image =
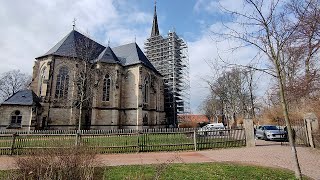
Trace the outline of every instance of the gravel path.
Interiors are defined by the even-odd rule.
[[[163,152],[147,153],[125,154],[114,154],[98,155],[99,165],[107,165],[111,166],[126,165],[141,164],[170,163],[185,163],[208,162],[233,162],[245,164],[259,165],[263,166],[283,168],[293,170],[293,164],[291,158],[291,149],[287,146],[281,146],[279,143],[265,142],[259,140],[256,147],[213,150],[200,151],[194,152]],[[297,147],[298,155],[302,173],[317,180],[320,180],[320,152],[319,150],[303,147]],[[13,157],[5,156],[0,156],[0,170],[7,169],[11,169],[15,168]]]

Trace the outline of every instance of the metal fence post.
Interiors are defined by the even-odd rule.
[[[16,137],[18,136],[17,133],[14,133],[12,136],[12,142],[11,151],[11,155],[15,154],[14,153],[15,145]]]
[[[193,133],[194,145],[194,150],[197,151],[197,147],[196,134],[197,132],[195,128]]]

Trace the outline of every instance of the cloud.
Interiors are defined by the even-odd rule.
[[[196,2],[193,8],[194,11],[198,13],[202,13],[203,12],[207,13],[212,14],[222,13],[221,10],[226,9],[233,11],[237,10],[242,7],[243,7],[243,0],[196,0]]]
[[[143,44],[149,35],[152,21],[152,10],[148,13],[141,10],[139,6],[130,0],[61,0],[49,1],[37,0],[19,1],[13,0],[11,1],[0,1],[0,21],[1,25],[0,32],[0,73],[13,69],[19,69],[23,72],[31,74],[33,63],[37,57],[45,53],[67,34],[72,28],[72,20],[76,18],[76,28],[83,32],[88,32],[93,39],[107,46],[109,38],[112,47],[122,44],[136,41],[142,49]],[[191,107],[193,112],[197,112],[200,104],[208,94],[208,90],[203,78],[209,77],[213,73],[207,63],[212,61],[218,57],[218,54],[225,59],[246,63],[255,52],[251,47],[243,48],[239,51],[235,52],[230,51],[229,48],[239,42],[231,41],[216,42],[216,38],[212,38],[212,30],[224,31],[223,27],[217,23],[205,27],[206,21],[199,19],[202,30],[198,35],[191,31],[192,40],[188,40],[190,65],[191,97]],[[219,4],[213,0],[197,0],[194,6],[194,11],[198,13],[217,13],[219,9]],[[229,8],[241,7],[242,1],[224,0],[220,4]],[[165,15],[161,15],[159,19],[166,19]]]
[[[135,35],[138,43],[143,47],[143,43],[146,37],[143,33],[146,33],[146,27],[151,28],[152,14],[143,12],[136,6],[132,4],[128,0],[124,1],[100,0],[72,0],[68,1],[62,0],[49,1],[35,0],[28,1],[0,1],[0,18],[1,26],[6,28],[0,28],[0,63],[0,73],[13,69],[20,69],[24,72],[31,74],[33,63],[35,58],[43,54],[51,48],[69,32],[72,30],[72,21],[76,17],[76,28],[83,32],[88,32],[92,38],[106,45],[110,37],[114,46],[126,42],[133,42]],[[120,9],[118,2],[122,4]]]
[[[227,64],[222,61],[224,61],[228,63],[244,65],[251,63],[251,60],[256,56],[258,52],[256,48],[252,46],[248,46],[237,49],[232,49],[235,47],[241,46],[241,42],[235,40],[223,38],[216,36],[211,32],[227,33],[227,29],[222,27],[220,23],[215,23],[206,28],[204,28],[200,36],[196,40],[188,42],[189,48],[190,69],[191,95],[192,101],[191,108],[194,112],[199,113],[199,107],[201,104],[209,94],[209,90],[208,85],[206,82],[207,80],[212,81],[216,78],[217,72],[210,67],[215,66],[217,67],[222,65],[226,66]],[[260,78],[259,84],[262,88],[256,89],[259,96],[263,96],[267,85],[271,78],[267,76],[262,76],[259,72],[256,78]],[[227,25],[239,30],[240,27],[231,23]]]
[[[217,12],[219,9],[219,2],[215,0],[197,0],[194,6],[194,11],[199,13],[200,12],[204,11],[208,13],[210,13]]]

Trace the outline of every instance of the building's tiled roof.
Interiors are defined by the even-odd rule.
[[[159,74],[160,74],[151,63],[136,43],[131,43],[129,44],[128,44],[120,46],[113,48],[113,50],[114,52],[121,62],[121,64],[125,66],[137,64],[141,63],[142,64],[151,69]]]
[[[72,30],[72,31],[46,53],[38,58],[50,55],[54,55],[66,57],[75,57],[82,58],[86,56],[88,56],[88,58],[93,59],[97,58],[98,56],[105,48],[104,46],[96,42],[75,30]]]
[[[183,115],[178,115],[178,119],[179,118],[181,122],[187,122],[189,121],[198,123],[205,122],[209,122],[209,120],[207,116],[205,115],[189,114],[181,114]]]
[[[21,90],[14,94],[1,104],[6,105],[28,105],[39,104],[40,100],[35,93],[31,90]]]
[[[117,56],[114,53],[110,47],[106,47],[108,48],[104,48],[106,49],[104,50],[103,51],[95,61],[95,62],[99,62],[114,63],[121,63]]]
[[[107,48],[91,39],[80,33],[77,31],[73,30],[46,53],[38,58],[39,58],[51,55],[61,56],[66,57],[83,58],[90,59],[90,61],[98,62],[113,63],[118,63],[123,66],[127,66],[137,64],[142,64],[159,74],[160,74],[154,67],[136,43],[132,43],[120,46],[113,48],[107,47]]]

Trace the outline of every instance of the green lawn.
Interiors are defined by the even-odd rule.
[[[103,179],[107,180],[128,179],[154,179],[158,175],[160,179],[184,180],[205,179],[203,180],[212,179],[228,179],[232,180],[237,179],[241,179],[245,180],[252,179],[262,180],[265,179],[281,180],[294,179],[294,172],[286,170],[269,168],[254,166],[248,166],[231,164],[213,163],[202,163],[200,164],[177,164],[157,165],[135,166],[126,166],[110,167],[105,170],[103,174]]]
[[[212,179],[218,179],[233,180],[238,179],[249,180],[253,179],[260,180],[282,180],[295,179],[292,171],[280,169],[255,166],[250,166],[234,164],[218,163],[195,163],[193,164],[172,164],[152,165],[148,165],[120,166],[112,167],[98,168],[95,174],[95,179],[114,180],[124,179],[137,180],[151,180],[157,178],[165,180],[184,180],[205,179],[203,180]],[[6,175],[9,171],[0,171],[0,179],[5,179]],[[309,178],[304,177],[305,180]]]
[[[103,174],[103,179],[107,180],[130,179],[155,179],[156,176],[159,175],[160,179],[183,180],[206,179],[231,179],[229,180],[240,179],[246,180],[250,179],[265,180],[269,179],[276,180],[280,180],[295,179],[293,171],[253,166],[248,166],[231,164],[213,163],[202,163],[200,164],[171,164],[162,166],[158,165],[134,166],[126,166],[110,167],[105,170]]]

